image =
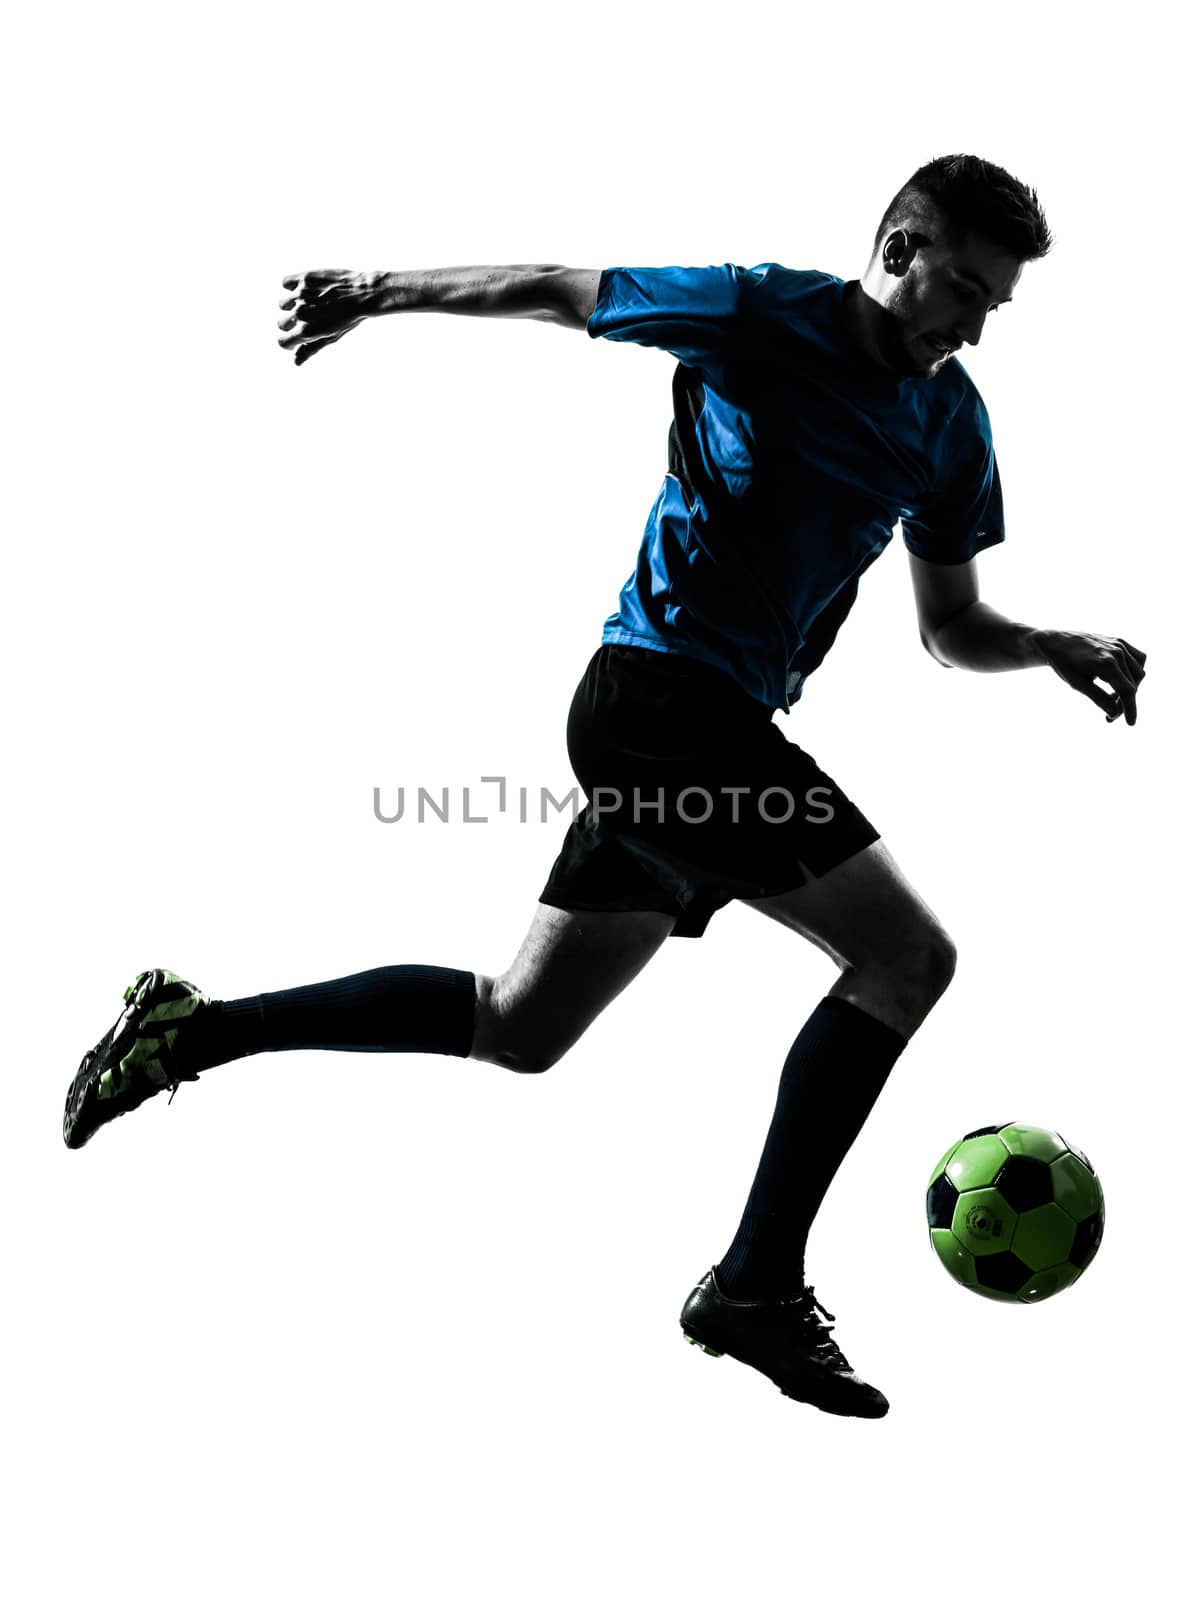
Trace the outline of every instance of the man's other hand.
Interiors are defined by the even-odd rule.
[[[357,273],[333,268],[286,276],[282,282],[286,293],[279,305],[285,316],[279,320],[279,345],[294,354],[295,365],[301,365],[315,353],[338,340],[364,320],[380,311],[379,273]]]
[[[1049,630],[1036,630],[1032,642],[1045,660],[1064,681],[1104,710],[1110,723],[1123,715],[1130,726],[1137,721],[1136,694],[1145,673],[1146,654],[1120,638]]]

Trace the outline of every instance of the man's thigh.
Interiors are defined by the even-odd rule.
[[[657,911],[574,911],[539,903],[532,923],[510,968],[496,979],[478,978],[479,1002],[472,1056],[527,1071],[542,1070],[563,1055],[600,1013],[637,975],[669,936],[677,918]]]
[[[912,887],[880,839],[818,877],[810,877],[803,885],[779,895],[743,901],[748,905],[797,932],[831,956],[841,968],[891,963],[915,944],[934,942],[949,944],[947,933],[929,906]]]

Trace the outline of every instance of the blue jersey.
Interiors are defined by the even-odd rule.
[[[824,657],[852,605],[861,575],[886,547],[898,522],[909,550],[929,562],[960,564],[1004,537],[1001,491],[986,408],[961,364],[950,358],[933,378],[905,378],[868,362],[848,332],[844,304],[849,284],[834,276],[767,263],[749,269],[729,264],[702,268],[605,269],[587,333],[662,348],[677,357],[666,477],[650,515],[634,570],[601,639],[691,656],[726,669],[755,700],[787,709]]]

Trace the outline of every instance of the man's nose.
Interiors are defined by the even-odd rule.
[[[976,346],[980,341],[987,314],[985,310],[975,314],[974,318],[960,321],[955,330],[955,335],[960,342]]]

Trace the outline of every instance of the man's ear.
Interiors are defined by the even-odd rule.
[[[919,250],[932,244],[932,240],[917,231],[899,228],[892,231],[883,243],[882,260],[884,271],[898,277],[904,276],[911,266]]]

